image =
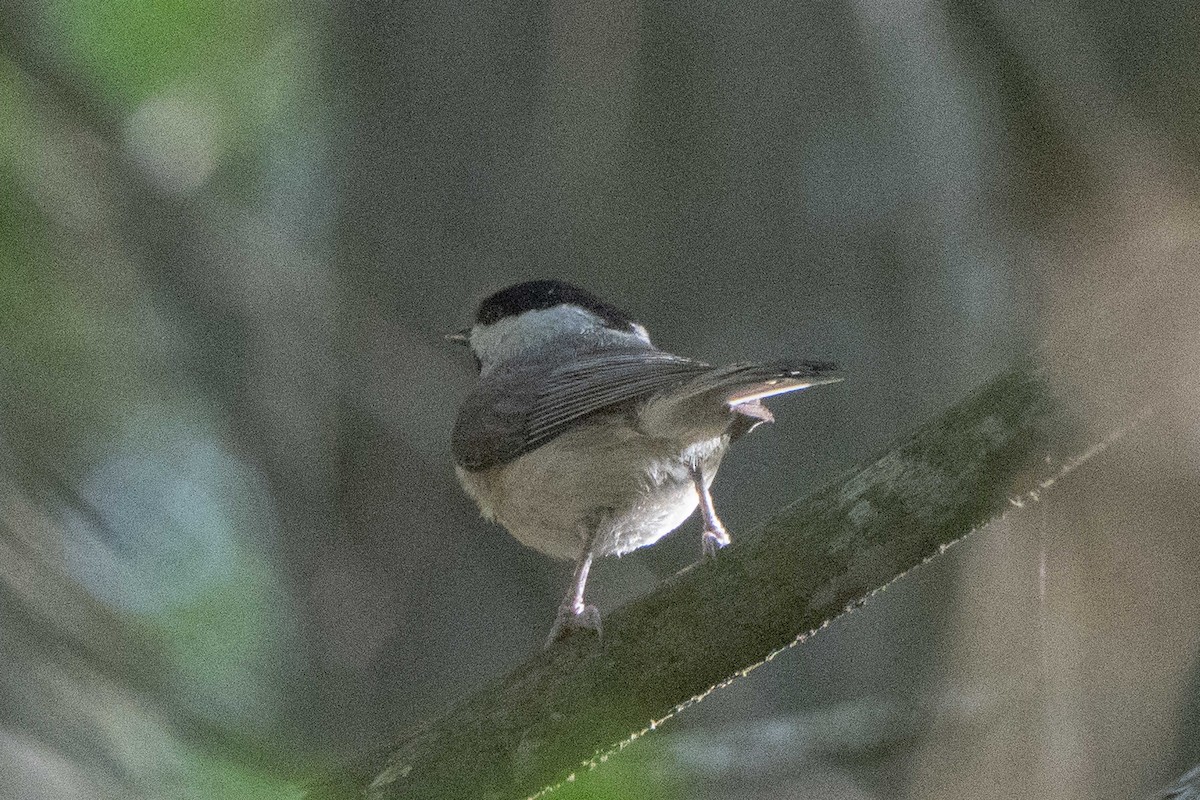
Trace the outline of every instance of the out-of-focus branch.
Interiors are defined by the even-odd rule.
[[[90,91],[82,75],[68,72],[47,49],[38,45],[41,38],[34,22],[34,12],[17,4],[2,2],[0,6],[3,17],[0,27],[0,56],[11,62],[49,98],[60,113],[71,118],[76,125],[114,145],[119,139],[120,115],[114,108],[105,104],[98,92]]]
[[[107,101],[86,72],[50,47],[38,25],[35,10],[0,0],[0,56],[16,66],[45,113],[75,132],[86,134],[93,145],[90,156],[103,175],[107,195],[121,211],[114,216],[127,249],[157,286],[163,288],[200,344],[202,361],[196,366],[206,379],[224,393],[234,392],[228,377],[238,371],[225,362],[240,357],[244,336],[241,322],[231,308],[223,283],[212,277],[223,274],[222,261],[244,251],[244,243],[229,235],[237,229],[230,210],[204,191],[185,195],[165,191],[125,148],[122,133],[124,110]],[[254,263],[248,252],[238,263]]]
[[[866,468],[855,470],[778,513],[758,531],[745,534],[716,558],[678,575],[645,598],[608,616],[602,641],[584,637],[536,655],[519,668],[402,740],[390,753],[376,756],[309,795],[318,799],[365,793],[370,798],[525,798],[553,786],[706,695],[811,634],[979,526],[1034,497],[1058,477],[1104,447],[1105,435],[1072,437],[1044,376],[1023,366],[997,378],[929,424],[898,443]]]

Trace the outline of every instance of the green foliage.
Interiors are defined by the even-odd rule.
[[[63,45],[82,70],[99,82],[101,91],[131,106],[175,82],[198,77],[216,89],[230,89],[247,62],[260,55],[264,42],[269,38],[277,9],[271,0],[250,0],[236,3],[214,0],[59,0],[48,17],[59,30]]]
[[[53,503],[47,515],[67,579],[79,584],[158,657],[155,688],[217,730],[261,741],[279,737],[280,691],[291,680],[292,664],[283,657],[294,631],[290,600],[282,590],[273,565],[251,544],[272,531],[274,515],[253,469],[230,452],[222,415],[183,365],[179,319],[158,295],[140,249],[120,223],[131,198],[121,196],[120,159],[105,160],[125,143],[96,141],[96,132],[73,124],[72,108],[58,108],[35,73],[0,62],[0,435],[25,460],[20,471],[33,484],[61,479],[71,492],[46,491]],[[286,103],[304,43],[273,27],[276,9],[272,3],[168,2],[100,2],[64,0],[45,13],[49,50],[59,50],[86,90],[128,120],[141,103],[163,91],[210,100],[221,146],[264,128]],[[293,784],[261,768],[253,753],[209,752],[205,742],[189,741],[153,712],[155,697],[142,707],[100,680],[83,676],[71,712],[82,720],[63,735],[114,749],[113,761],[152,796],[221,800],[284,800],[301,795]],[[58,700],[30,697],[28,714],[56,713]],[[130,598],[141,595],[145,605],[170,594],[170,601],[142,609]],[[197,467],[186,460],[197,452],[215,454]],[[70,630],[72,610],[66,607],[57,625]]]
[[[281,587],[275,582],[271,568],[251,553],[235,552],[224,578],[186,604],[164,610],[144,620],[143,627],[152,641],[158,641],[165,660],[173,669],[173,680],[197,711],[220,721],[236,723],[238,727],[266,735],[272,734],[280,683],[280,655],[295,648],[293,622],[288,615],[290,605]],[[245,536],[244,532],[236,532],[237,540]]]
[[[583,768],[575,773],[573,779],[562,784],[550,794],[548,800],[676,800],[691,796],[683,777],[685,771],[677,765],[670,747],[671,737],[661,735],[654,737],[641,737],[628,743],[619,751],[608,756],[594,769]]]
[[[194,752],[185,752],[179,755],[176,792],[175,797],[181,800],[300,800],[303,796],[302,789],[290,781],[233,762]]]

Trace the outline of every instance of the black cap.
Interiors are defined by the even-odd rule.
[[[476,313],[476,322],[480,324],[491,324],[527,311],[548,309],[565,304],[573,304],[591,312],[601,319],[607,327],[628,331],[633,331],[634,322],[628,315],[585,290],[570,284],[554,279],[538,279],[517,284],[496,292],[482,301]]]

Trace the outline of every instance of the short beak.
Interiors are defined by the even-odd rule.
[[[470,328],[459,331],[447,334],[443,337],[446,341],[462,345],[465,345],[469,343]]]

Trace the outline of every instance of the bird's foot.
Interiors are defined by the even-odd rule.
[[[599,637],[601,630],[601,619],[599,611],[595,606],[578,604],[560,606],[557,616],[545,643],[545,648],[549,648],[557,642],[567,638],[578,632],[585,632]]]
[[[702,534],[702,558],[707,559],[715,557],[717,550],[731,544],[731,537],[727,530],[721,525],[716,525],[705,528]]]

